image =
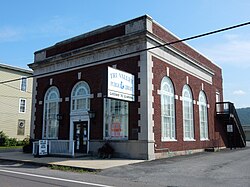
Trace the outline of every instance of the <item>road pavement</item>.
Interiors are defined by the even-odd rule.
[[[230,187],[250,187],[250,147],[233,150],[228,149],[217,152],[210,152],[198,153],[193,155],[173,157],[171,158],[157,160],[146,162],[107,169],[102,171],[98,175],[114,177],[115,178],[121,178],[125,180],[153,186],[172,186],[207,187],[215,186]]]
[[[250,187],[250,147],[248,143],[247,148],[229,150],[231,149],[225,149],[218,152],[207,152],[197,153],[192,155],[180,156],[169,158],[150,161],[138,162],[132,161],[124,163],[122,160],[108,160],[108,164],[106,160],[86,159],[76,159],[73,165],[82,164],[81,167],[85,167],[88,162],[93,166],[97,167],[101,162],[107,166],[113,162],[116,163],[109,167],[105,167],[100,172],[82,173],[66,172],[57,170],[53,170],[39,165],[31,165],[29,164],[42,160],[26,160],[25,163],[5,161],[0,161],[0,186],[16,187],[23,186],[27,187],[32,186],[40,187],[57,186],[99,186],[106,187],[110,186],[137,187],[144,187],[148,186],[155,187],[159,186],[170,187],[204,187],[218,186],[235,187]],[[45,163],[50,162],[62,165],[69,163],[69,161],[64,159],[59,161],[57,158],[51,158],[41,158]],[[20,156],[14,152],[8,154],[0,153],[0,160],[6,158],[3,156],[14,154],[20,158]],[[115,164],[119,161],[120,164]],[[21,157],[21,160],[25,159]]]
[[[0,161],[0,187],[60,187],[118,187],[124,187],[128,186],[133,187],[151,187],[146,185],[137,183],[132,181],[128,181],[118,178],[111,177],[98,175],[94,172],[85,172],[81,173],[77,172],[72,172],[57,170],[53,170],[43,166],[31,165],[27,163],[19,163],[8,161]]]

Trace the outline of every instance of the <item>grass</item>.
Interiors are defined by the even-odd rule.
[[[87,169],[77,168],[66,166],[51,165],[50,164],[49,168],[54,170],[58,170],[68,172],[73,172],[82,173],[93,172],[95,171],[91,171]]]
[[[0,149],[13,149],[22,148],[24,146],[0,146]]]

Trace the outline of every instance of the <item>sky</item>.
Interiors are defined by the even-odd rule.
[[[180,38],[185,38],[196,35],[250,21],[250,0],[135,0],[45,0],[41,1],[27,0],[9,0],[0,2],[0,63],[16,66],[23,68],[28,68],[27,64],[33,63],[34,57],[34,52],[52,45],[61,41],[107,25],[113,25],[147,14],[160,24]],[[222,68],[223,76],[224,101],[229,101],[234,103],[236,108],[250,107],[250,24],[244,27],[188,41],[187,43]]]

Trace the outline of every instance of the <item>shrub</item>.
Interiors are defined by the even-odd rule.
[[[21,142],[23,146],[30,144],[30,137],[28,136],[25,138],[24,138]]]
[[[8,141],[8,136],[2,131],[0,131],[0,146],[5,146],[7,139]]]
[[[15,138],[10,138],[2,131],[0,131],[0,146],[7,146],[5,147],[14,146],[21,146],[28,145],[30,141],[30,138],[28,136],[22,140],[18,140]]]

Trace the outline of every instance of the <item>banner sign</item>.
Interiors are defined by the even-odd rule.
[[[108,87],[107,91],[108,91],[107,95],[109,98],[113,98],[128,101],[134,101],[134,75],[131,74],[126,72],[109,67],[108,68]]]
[[[47,153],[47,149],[48,141],[46,140],[39,140],[39,155],[45,155],[49,154]]]

